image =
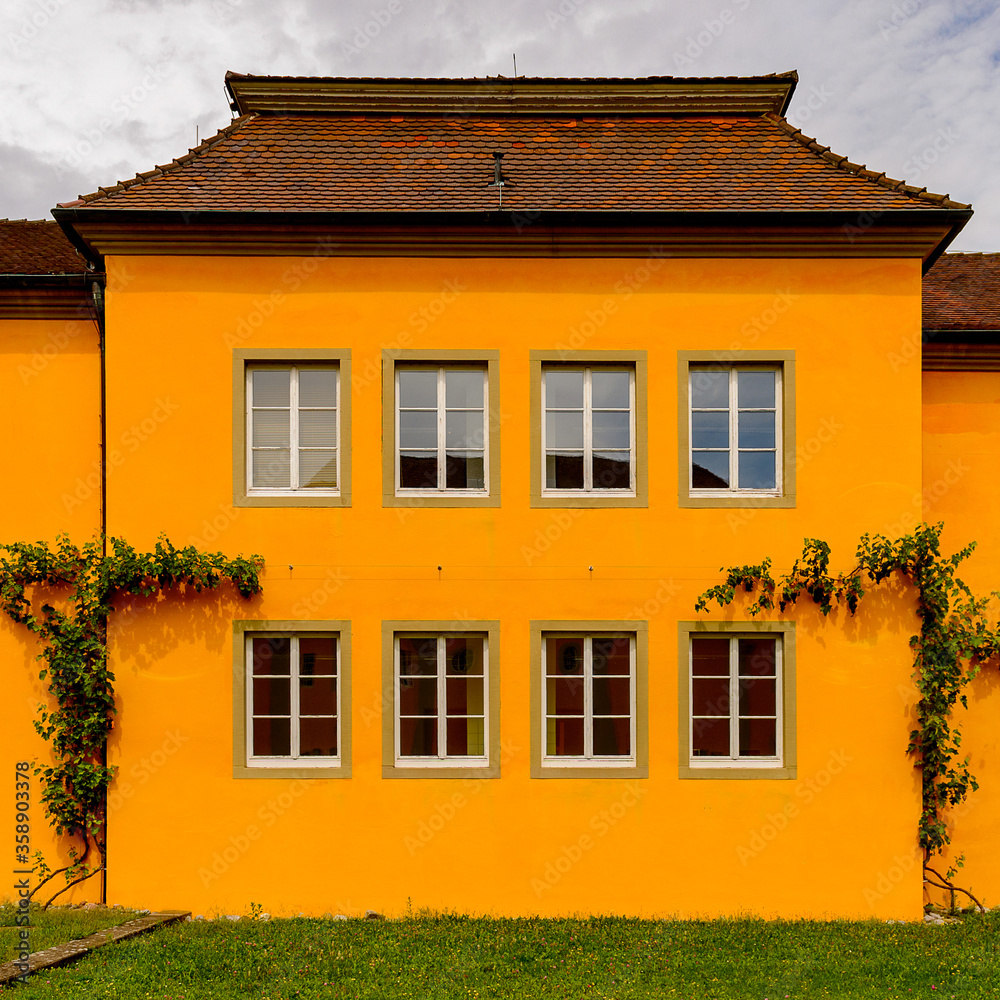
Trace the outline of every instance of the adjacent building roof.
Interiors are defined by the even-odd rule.
[[[942,255],[924,277],[923,288],[923,325],[926,330],[943,331],[1000,331],[1000,253],[951,253]]]
[[[50,275],[81,274],[87,270],[85,262],[56,222],[43,220],[36,221],[0,219],[0,275]]]

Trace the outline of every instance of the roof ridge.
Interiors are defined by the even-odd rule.
[[[127,190],[153,178],[165,175],[181,168],[229,137],[243,125],[260,116],[255,111],[235,119],[228,125],[217,131],[215,135],[203,141],[195,147],[189,148],[188,152],[171,160],[168,164],[154,166],[152,170],[136,173],[135,177],[123,180],[109,187],[99,186],[97,191],[90,194],[80,195],[72,202],[59,203],[58,207],[63,208],[76,207],[104,199],[115,193]]]
[[[971,209],[971,205],[952,200],[949,194],[938,194],[927,191],[926,187],[918,188],[902,180],[888,177],[885,172],[877,172],[868,169],[866,165],[853,163],[845,156],[833,153],[829,146],[824,146],[782,117],[772,112],[766,112],[763,117],[771,121],[806,148],[822,157],[839,169],[874,183],[879,186],[905,195],[920,201],[951,209],[966,210]]]

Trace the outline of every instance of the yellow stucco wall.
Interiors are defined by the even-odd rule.
[[[943,542],[948,552],[975,541],[978,548],[958,572],[977,594],[985,596],[998,588],[997,568],[1000,563],[1000,499],[996,487],[996,465],[1000,447],[1000,372],[930,372],[923,375],[924,482],[920,500],[926,521],[945,523]],[[1000,818],[998,811],[1000,780],[1000,734],[996,725],[1000,708],[1000,679],[994,662],[986,667],[968,690],[969,711],[956,713],[963,730],[963,747],[970,756],[970,769],[981,785],[953,814],[951,859],[965,854],[965,867],[955,881],[968,888],[988,905],[996,905],[1000,894],[1000,867],[996,855],[996,836]]]
[[[914,629],[910,596],[874,598],[854,621],[798,609],[798,780],[678,780],[677,620],[692,619],[695,595],[718,580],[718,567],[768,556],[786,569],[808,535],[828,539],[839,565],[848,566],[859,533],[901,519],[921,489],[920,365],[898,365],[894,356],[919,328],[919,262],[905,261],[201,259],[135,258],[108,261],[108,531],[146,547],[164,530],[175,542],[265,556],[264,594],[250,603],[226,594],[152,602],[116,619],[111,634],[121,716],[109,753],[121,770],[111,801],[109,901],[239,913],[255,900],[272,912],[403,912],[407,905],[496,913],[722,914],[919,916],[922,898],[914,849],[919,800],[917,773],[903,753],[911,721],[907,638]],[[348,619],[353,639],[353,777],[347,780],[232,779],[232,619]],[[502,778],[489,780],[386,780],[381,777],[381,621],[391,619],[500,620]],[[314,509],[232,507],[232,376],[233,348],[336,348],[353,351],[352,506]],[[532,780],[529,776],[529,620],[630,619],[649,621],[649,779]],[[799,498],[794,509],[679,509],[677,503],[677,350],[795,350]],[[648,350],[649,508],[568,510],[529,507],[529,350]],[[387,508],[382,506],[382,349],[499,349],[503,503],[496,509]],[[739,606],[711,617],[741,619]]]
[[[3,417],[6,442],[6,488],[0,498],[0,542],[53,541],[60,531],[83,543],[93,537],[100,529],[100,361],[97,330],[92,321],[39,319],[4,319],[0,321],[0,379],[3,385]],[[39,649],[24,629],[0,615],[0,660],[5,692],[0,707],[0,760],[12,782],[16,761],[49,761],[47,747],[32,727],[38,705],[48,697],[34,658]],[[32,775],[31,850],[42,850],[53,869],[60,858],[65,864],[65,840],[57,844],[39,799],[41,784]],[[61,896],[60,902],[99,899],[99,884],[96,879]]]

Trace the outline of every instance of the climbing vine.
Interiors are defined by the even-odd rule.
[[[36,871],[42,876],[31,895],[59,874],[65,874],[65,885],[44,906],[71,887],[105,869],[106,792],[115,771],[105,763],[104,746],[115,716],[114,675],[109,667],[107,644],[108,620],[120,595],[150,596],[176,588],[200,592],[228,579],[245,599],[260,591],[259,573],[263,561],[257,556],[228,559],[221,553],[205,554],[190,546],[178,549],[161,535],[153,551],[141,553],[121,539],[98,537],[79,548],[61,534],[53,549],[41,542],[0,545],[0,611],[35,634],[42,644],[40,678],[46,681],[55,706],[41,706],[34,727],[51,745],[54,763],[35,765],[42,782],[41,799],[58,835],[81,839],[83,846],[69,848],[70,864],[53,872],[37,854]],[[95,850],[98,863],[90,861]]]
[[[957,567],[974,551],[975,542],[947,557],[940,553],[940,536],[944,524],[920,525],[916,530],[893,541],[880,535],[863,535],[857,549],[855,566],[849,573],[830,574],[830,545],[818,539],[805,538],[803,551],[788,574],[774,579],[769,557],[759,564],[723,568],[725,582],[707,590],[696,600],[696,611],[706,611],[710,602],[729,606],[739,590],[756,596],[747,609],[751,617],[776,607],[783,612],[805,594],[825,616],[842,604],[854,615],[868,587],[881,583],[897,573],[911,581],[916,590],[920,631],[909,640],[914,653],[914,678],[919,695],[915,727],[910,733],[906,752],[915,756],[922,773],[922,808],[919,823],[919,843],[924,853],[925,875],[933,885],[973,897],[953,884],[928,864],[951,842],[945,819],[946,810],[964,801],[979,786],[961,749],[961,731],[951,718],[956,704],[967,707],[966,688],[986,661],[997,656],[1000,646],[1000,631],[986,617],[990,597],[978,598],[956,574]]]

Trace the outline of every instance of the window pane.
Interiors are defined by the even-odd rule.
[[[337,679],[330,677],[321,678],[301,678],[300,683],[300,714],[305,715],[335,715],[337,708]]]
[[[253,719],[253,756],[290,756],[291,750],[290,719]]]
[[[437,489],[437,463],[436,452],[432,453],[404,453],[400,455],[400,487],[410,489]]]
[[[763,757],[776,756],[776,721],[772,719],[740,719],[739,730],[740,756]]]
[[[584,373],[580,371],[547,371],[544,375],[546,408],[583,408]]]
[[[570,677],[560,678],[546,677],[546,715],[582,715],[584,711],[584,680],[580,677]]]
[[[582,412],[546,412],[546,450],[565,449],[582,449],[584,445],[584,421]]]
[[[631,469],[630,456],[628,452],[594,453],[592,457],[592,480],[594,489],[629,489],[631,485]]]
[[[455,453],[447,452],[446,457],[446,484],[449,489],[485,489],[485,465],[482,453]]]
[[[776,639],[772,637],[748,638],[738,639],[739,653],[739,675],[745,675],[776,676]]]
[[[728,371],[711,372],[707,371],[691,371],[690,379],[691,406],[697,408],[729,408],[729,388],[730,376]]]
[[[301,410],[299,414],[299,446],[304,447],[335,448],[337,443],[336,436],[336,411],[308,410]]]
[[[254,406],[281,406],[288,407],[290,403],[290,382],[291,374],[289,370],[281,370],[260,369],[252,371],[252,401]]]
[[[758,407],[773,408],[775,404],[775,372],[771,371],[752,372],[742,371],[737,373],[738,391],[737,402],[739,408],[751,408]]]
[[[483,659],[484,639],[476,637],[455,637],[446,639],[445,643],[446,673],[450,675],[473,675],[482,676],[484,672]]]
[[[694,412],[691,417],[692,423],[692,447],[697,449],[716,448],[729,448],[729,416],[728,412]]]
[[[403,369],[398,371],[399,397],[399,407],[437,407],[437,371],[416,371]]]
[[[289,447],[290,410],[259,410],[255,409],[252,414],[252,446],[257,447]]]
[[[630,654],[631,644],[629,637],[608,637],[592,639],[593,665],[593,671],[596,676],[606,674],[628,676],[631,671],[631,658]]]
[[[556,489],[582,489],[584,485],[584,456],[580,454],[550,454],[546,454],[546,487]]]
[[[334,717],[320,719],[302,719],[300,725],[300,756],[337,756],[337,721]]]
[[[400,718],[400,756],[437,756],[437,719],[426,719]]]
[[[446,722],[446,751],[449,756],[485,756],[485,730],[483,721],[479,719],[455,719],[449,718]]]
[[[611,408],[628,410],[630,406],[630,375],[628,371],[609,372],[593,371],[592,376],[592,408]]]
[[[335,489],[337,485],[337,454],[335,450],[306,450],[299,453],[299,485],[303,488],[320,488]]]
[[[299,407],[335,407],[337,403],[338,374],[336,370],[303,368],[299,370]]]
[[[730,650],[730,640],[725,637],[697,637],[692,639],[692,674],[696,676],[703,675],[728,677],[730,670],[729,662]]]
[[[775,466],[775,452],[745,452],[741,451],[738,456],[739,478],[739,485],[741,489],[774,489],[776,485]]]
[[[437,448],[437,412],[425,411],[401,410],[399,416],[399,447],[404,448]]]
[[[631,711],[630,679],[626,677],[617,678],[603,677],[593,679],[593,712],[594,716],[611,715],[620,715],[629,716]]]
[[[281,715],[288,716],[290,712],[290,680],[286,678],[255,678],[253,680],[253,715]]]
[[[451,411],[446,414],[446,446],[450,448],[482,448],[485,440],[484,429],[483,411]]]
[[[775,448],[775,415],[774,411],[762,412],[751,411],[740,413],[738,420],[740,448]]]
[[[729,452],[713,452],[695,451],[692,455],[692,488],[714,489],[729,488]]]
[[[252,487],[259,488],[286,489],[290,487],[290,451],[285,449],[259,451],[254,449],[252,456]]]
[[[445,371],[445,407],[457,407],[484,408],[484,373],[480,371]]]
[[[428,716],[437,717],[437,683],[436,678],[423,677],[408,677],[400,679],[399,716]]]
[[[400,676],[417,675],[434,676],[437,672],[437,642],[436,638],[413,637],[409,638],[399,638]]]
[[[290,657],[291,643],[288,637],[275,637],[271,638],[253,638],[253,675],[273,675],[290,676]]]
[[[728,717],[730,709],[730,692],[728,679],[717,679],[695,678],[692,682],[692,716],[724,716]]]
[[[692,748],[694,756],[729,756],[729,718],[720,718],[716,719],[692,719]]]
[[[630,414],[626,412],[595,412],[592,416],[593,437],[592,446],[596,449],[605,449],[630,448],[631,443],[630,432]]]
[[[448,715],[469,715],[484,716],[484,678],[480,676],[464,678],[447,678],[446,683],[446,711]]]
[[[622,718],[612,719],[602,718],[593,720],[593,754],[600,756],[628,756],[631,752],[630,740],[631,736],[631,727],[629,718]]]
[[[582,678],[584,668],[583,645],[584,640],[580,638],[567,637],[563,638],[553,637],[546,639],[546,674],[550,676],[559,676],[574,675]]]
[[[546,754],[552,756],[573,756],[582,757],[584,753],[584,720],[575,718],[549,718],[547,722]]]
[[[776,716],[776,682],[774,678],[746,678],[739,680],[739,715],[744,716]]]

